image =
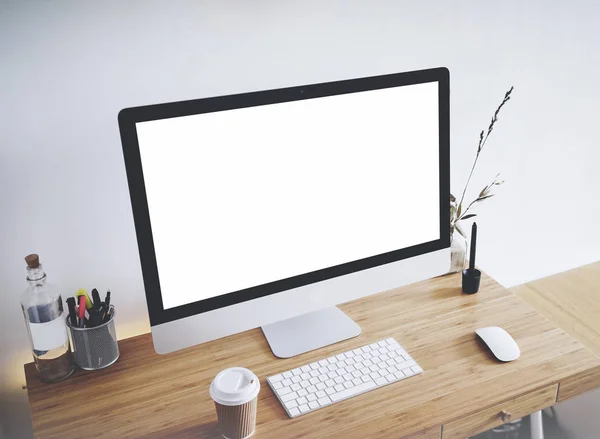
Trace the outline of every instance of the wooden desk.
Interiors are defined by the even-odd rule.
[[[556,324],[595,353],[600,357],[600,261],[537,280],[512,288],[515,293]]]
[[[246,366],[261,378],[256,438],[409,438],[416,439],[463,438],[502,423],[499,414],[504,409],[517,418],[599,385],[600,359],[578,342],[511,292],[484,275],[479,294],[468,296],[460,292],[460,274],[436,278],[345,304],[340,307],[363,328],[359,337],[286,360],[275,359],[261,331],[257,329],[163,356],[155,355],[149,334],[120,341],[121,357],[114,366],[99,372],[79,372],[63,383],[50,385],[39,382],[32,364],[25,365],[34,429],[38,438],[96,437],[195,438],[218,437],[214,407],[208,393],[210,381],[222,369],[231,366]],[[425,370],[424,374],[355,397],[293,420],[289,419],[264,380],[268,376],[390,336],[395,337]],[[494,325],[503,327],[517,340],[522,352],[520,360],[500,364],[475,337],[475,328]]]

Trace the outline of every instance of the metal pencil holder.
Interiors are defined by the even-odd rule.
[[[116,362],[119,356],[119,351],[114,322],[115,313],[113,308],[112,316],[109,321],[98,326],[89,328],[82,328],[72,327],[67,318],[67,325],[69,331],[74,358],[76,363],[81,369],[88,370],[98,370],[109,366]]]

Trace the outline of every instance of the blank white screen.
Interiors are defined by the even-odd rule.
[[[163,302],[165,309],[434,240],[439,239],[439,160],[438,83],[423,84],[153,121],[136,124]]]

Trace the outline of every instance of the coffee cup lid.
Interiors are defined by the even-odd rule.
[[[260,388],[260,384],[256,375],[248,369],[240,367],[232,367],[224,370],[217,374],[210,386],[210,395],[214,401],[222,405],[233,406],[240,405],[252,400],[258,395]]]

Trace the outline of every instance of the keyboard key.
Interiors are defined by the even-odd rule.
[[[332,403],[332,402],[330,398],[326,396],[318,400],[317,402],[322,406],[328,405]]]
[[[293,391],[297,391],[301,389],[301,386],[298,384],[292,384],[291,388]]]
[[[344,387],[347,389],[355,386],[354,385],[352,382],[352,381],[347,381],[343,383]]]
[[[340,367],[337,371],[338,375],[342,376],[347,373],[347,371],[344,367]]]
[[[354,351],[348,351],[350,352],[346,352],[345,354],[347,358],[351,358],[355,356],[356,355]]]
[[[305,397],[309,400],[307,401],[315,401],[317,398],[314,393],[313,395],[312,393],[308,395]]]
[[[298,406],[298,404],[296,400],[293,400],[286,402],[285,405],[288,409],[290,409]]]
[[[314,377],[309,380],[311,384],[315,385],[321,381],[318,378]]]
[[[302,372],[306,372],[305,373],[310,371],[311,370],[310,366],[306,365],[307,366],[302,366],[301,368]]]
[[[396,361],[393,359],[388,359],[386,362],[386,363],[388,366],[392,366],[396,364]]]
[[[314,393],[318,390],[317,389],[315,386],[311,386],[306,389],[309,393],[309,394]]]
[[[339,384],[344,382],[344,379],[343,378],[338,376],[338,377],[335,378],[334,381]]]
[[[362,383],[362,380],[358,378],[355,378],[351,381],[355,384],[353,385],[358,385]]]
[[[370,348],[374,350],[378,350],[379,349],[379,345],[377,343],[373,343],[369,345]]]
[[[364,383],[359,386],[356,386],[352,388],[343,390],[337,393],[330,395],[331,400],[334,402],[341,400],[360,393],[365,391],[376,387],[376,384],[371,381],[370,382]]]
[[[336,392],[335,388],[331,387],[330,387],[325,390],[326,394],[330,395]]]
[[[337,372],[333,371],[327,374],[330,379],[333,379],[338,376]]]
[[[386,361],[390,359],[389,355],[388,354],[384,354],[380,356],[380,358],[382,361]]]
[[[328,372],[329,370],[327,368],[323,367],[319,368],[318,371],[322,374],[324,374]]]
[[[309,406],[306,404],[302,404],[304,405],[300,405],[299,408],[300,412],[304,413],[310,410]]]
[[[326,360],[329,364],[333,364],[338,362],[338,360],[334,357],[330,357]]]
[[[363,375],[368,374],[371,372],[369,368],[365,367],[360,370],[360,371]]]
[[[328,365],[330,363],[326,360],[322,360],[318,362],[321,367],[324,367]]]
[[[392,337],[385,339],[386,343],[389,345],[391,343],[397,343],[394,338],[390,338]]]
[[[356,369],[353,373],[352,371],[352,375],[356,378],[357,378],[363,375],[360,371],[356,371]]]
[[[305,396],[309,393],[305,390],[307,389],[299,389],[301,390],[297,390],[299,391],[297,392],[299,396]]]
[[[384,347],[389,343],[385,340],[381,340],[383,341],[379,341],[378,344],[380,347]]]
[[[363,355],[361,354],[359,354],[354,357],[354,358],[357,362],[362,361],[365,359]]]
[[[398,369],[402,370],[410,367],[416,365],[416,361],[415,363],[414,360],[402,361],[398,361],[398,358],[396,358],[396,365],[395,365]]]
[[[319,407],[319,405],[317,401],[316,400],[314,401],[309,402],[309,407],[313,409],[315,409]]]
[[[335,364],[331,364],[327,366],[328,370],[333,371],[335,371],[337,369],[337,365]]]
[[[350,358],[348,358],[345,360],[348,365],[352,365],[356,363],[356,360],[352,357]]]
[[[366,346],[362,348],[363,354],[364,356],[364,353],[367,353],[371,351],[373,349],[369,346]]]
[[[337,360],[340,361],[345,360],[346,358],[346,356],[343,352],[342,354],[336,355]]]
[[[385,362],[382,362],[378,363],[378,365],[380,369],[384,369],[388,367],[388,366]],[[394,360],[389,360],[392,361]]]
[[[397,380],[395,376],[393,375],[395,374],[390,374],[385,377],[388,382],[393,382]]]
[[[269,381],[273,383],[283,380],[283,378],[282,374],[278,374],[269,378]]]
[[[407,376],[411,376],[413,375],[413,371],[409,368],[404,368],[406,369],[402,369],[402,372]]]
[[[357,348],[352,351],[356,356],[360,356],[362,353],[363,352],[361,348]]]
[[[316,392],[315,395],[318,398],[322,398],[326,396],[326,393],[322,390],[320,390]]]
[[[334,388],[337,392],[342,391],[346,388],[343,385],[339,384],[337,384]]]
[[[396,367],[392,366],[390,367],[388,367],[387,370],[389,373],[394,373],[398,371],[398,369]]]
[[[323,382],[321,382],[316,385],[316,386],[318,390],[322,390],[326,388],[327,387],[325,383]]]
[[[322,375],[318,377],[318,378],[320,382],[324,382],[328,380],[330,378],[326,375]]]
[[[300,382],[301,387],[304,388],[309,387],[311,385],[309,381],[307,380]]]
[[[292,377],[292,382],[294,383],[298,383],[302,381],[302,378],[299,376],[296,376]]]
[[[346,367],[346,369],[348,373],[351,373],[357,370],[356,369],[354,366],[350,365]]]
[[[308,403],[308,401],[306,397],[301,397],[297,399],[297,401],[299,405],[306,404]]]
[[[311,370],[317,369],[321,366],[316,362],[314,362],[309,365],[309,366]]]
[[[291,388],[286,386],[287,387],[282,387],[282,388],[277,390],[278,395],[282,396],[291,392],[292,392]]]
[[[297,399],[298,398],[298,394],[295,392],[291,392],[293,393],[288,393],[280,397],[282,402],[286,402]]]
[[[285,378],[290,378],[294,375],[289,371],[285,372],[283,374],[284,379]]]
[[[380,378],[381,375],[377,372],[374,372],[369,374],[372,379],[375,380],[379,378]]]
[[[342,377],[347,381],[349,381],[353,379],[353,376],[351,374],[347,374]]]
[[[275,382],[273,385],[273,387],[275,390],[279,389],[283,387],[282,383],[279,381],[280,382]]]
[[[384,377],[380,377],[380,378],[375,379],[375,383],[379,385],[382,385],[387,383],[387,381]]]
[[[334,384],[336,384],[334,380],[330,379],[325,382],[326,387],[332,387],[336,385]]]
[[[308,373],[304,373],[300,375],[301,379],[304,380],[308,380],[310,378],[310,374]]]
[[[392,358],[394,358],[398,356],[398,354],[394,351],[390,351],[387,355]]]
[[[282,382],[283,385],[286,386],[290,386],[292,383],[291,379],[284,379]]]
[[[368,368],[373,372],[375,372],[379,370],[380,369],[378,365],[372,365]]]
[[[361,378],[362,381],[365,382],[372,381],[373,379],[368,375],[363,375]]]
[[[294,376],[299,375],[302,373],[300,368],[296,368],[291,371]]]
[[[423,370],[420,366],[416,365],[411,367],[412,371],[416,374],[422,373],[423,371]]]
[[[292,417],[296,416],[300,414],[300,412],[297,408],[293,408],[289,410],[289,412]]]
[[[367,352],[363,354],[364,360],[366,360],[371,359],[373,355],[371,353]]]
[[[310,373],[311,377],[316,377],[320,375],[319,371],[317,370],[312,370]]]
[[[363,363],[365,367],[369,367],[370,366],[374,364],[369,360],[365,360]]]

